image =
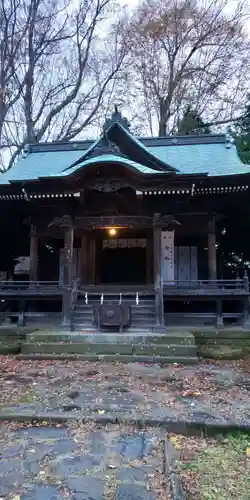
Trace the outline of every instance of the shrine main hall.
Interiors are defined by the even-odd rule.
[[[0,175],[1,233],[1,277],[0,288],[2,317],[24,323],[49,320],[70,330],[96,332],[111,328],[127,331],[164,331],[170,325],[206,324],[220,327],[226,324],[240,324],[247,326],[249,322],[249,289],[248,276],[230,276],[216,240],[224,221],[233,220],[234,212],[249,203],[250,168],[239,159],[235,147],[225,135],[218,134],[157,137],[135,137],[131,131],[128,121],[116,110],[105,123],[101,135],[95,140],[27,144],[19,158],[9,170]]]

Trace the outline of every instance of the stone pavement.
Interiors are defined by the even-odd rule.
[[[102,427],[76,424],[70,427],[62,427],[58,425],[54,427],[24,427],[12,426],[2,423],[0,433],[0,499],[31,500],[56,500],[68,498],[70,500],[158,500],[171,498],[163,473],[163,448],[162,437],[159,430],[152,429],[144,431],[115,426]]]
[[[117,416],[125,420],[143,418],[162,420],[192,421],[196,423],[215,423],[221,425],[226,424],[250,426],[250,374],[240,371],[237,366],[221,365],[205,365],[186,367],[177,366],[163,367],[135,363],[127,365],[75,362],[71,364],[58,362],[53,365],[40,365],[37,361],[36,368],[28,369],[23,361],[21,372],[3,374],[2,385],[7,394],[15,394],[0,406],[0,414],[32,412],[33,415],[40,412],[53,412],[63,416],[69,415],[76,417],[102,415],[112,418]]]

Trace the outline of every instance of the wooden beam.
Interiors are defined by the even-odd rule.
[[[31,224],[30,231],[30,264],[29,281],[32,282],[36,282],[38,279],[38,248],[39,242],[36,230],[36,226],[32,225]]]
[[[162,264],[161,233],[161,227],[158,225],[156,225],[153,230],[154,255],[154,273],[155,295],[155,309],[156,317],[155,330],[164,328],[164,309],[163,292],[162,269]],[[155,219],[160,220],[157,213]]]
[[[215,220],[215,216],[212,216],[209,221],[208,226],[208,276],[209,280],[216,280],[217,278],[217,259],[216,238],[216,231]]]
[[[72,222],[70,218],[66,219],[65,217],[62,227],[64,231],[64,247],[63,278],[63,286],[62,321],[62,326],[67,329],[71,329],[71,304],[72,274],[73,252],[74,232],[74,228]]]

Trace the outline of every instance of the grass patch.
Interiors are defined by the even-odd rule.
[[[53,329],[43,328],[45,329],[36,328],[13,326],[8,327],[0,326],[0,355],[11,355],[20,354],[23,342],[24,342],[27,335],[39,333],[46,334],[50,333]]]
[[[12,339],[13,340],[8,340],[8,342],[2,342],[0,339],[0,355],[19,354],[21,351],[21,341]]]
[[[229,435],[226,437],[219,437],[216,439],[208,439],[181,437],[181,441],[180,446],[181,450],[180,469],[183,485],[187,493],[187,500],[229,500],[249,500],[250,496],[250,458],[248,450],[250,446],[250,437],[244,434],[239,433],[234,435]]]
[[[220,338],[219,336],[216,338],[208,338],[196,339],[196,343],[199,356],[205,358],[215,359],[222,360],[236,360],[245,358],[249,356],[250,352],[250,338],[226,338],[224,337]]]
[[[203,345],[197,346],[198,354],[200,357],[219,360],[237,360],[242,359],[248,356],[250,352],[250,347],[246,346],[241,346],[226,344],[219,345],[217,344],[212,345]]]

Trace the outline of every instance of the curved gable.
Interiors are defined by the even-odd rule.
[[[112,155],[104,155],[88,159],[64,171],[61,175],[64,176],[68,176],[72,175],[81,170],[84,170],[90,167],[106,164],[119,165],[129,169],[138,174],[162,174],[162,171],[157,171],[146,166],[128,159],[128,158]]]

